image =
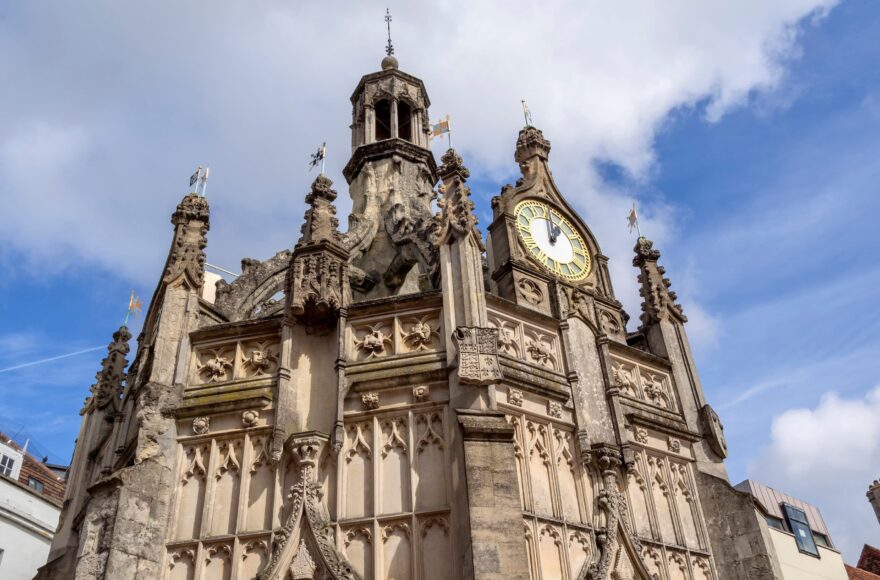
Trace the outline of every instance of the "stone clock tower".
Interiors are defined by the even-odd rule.
[[[639,327],[627,329],[628,317],[616,299],[599,243],[556,186],[549,168],[550,143],[536,127],[523,128],[513,149],[522,177],[495,197],[487,239],[477,227],[464,159],[450,148],[437,163],[428,146],[428,97],[424,84],[388,56],[378,71],[362,77],[352,96],[352,155],[343,172],[353,206],[346,233],[339,230],[334,183],[321,174],[305,196],[307,207],[298,239],[266,261],[244,259],[240,278],[209,288],[204,269],[210,212],[207,200],[194,192],[184,197],[171,218],[174,230],[170,251],[129,366],[129,329],[118,329],[86,402],[59,528],[41,578],[164,580],[446,579],[461,580],[650,580],[767,579],[779,577],[765,525],[747,496],[729,486],[723,462],[727,453],[721,422],[705,398],[687,341],[685,318],[650,240],[639,238],[633,251],[643,298]]]

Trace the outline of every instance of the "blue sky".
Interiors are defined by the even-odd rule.
[[[696,3],[538,6],[529,2],[511,7],[395,7],[395,36],[402,69],[424,78],[433,102],[432,116],[452,114],[456,145],[466,158],[482,223],[488,223],[490,197],[517,176],[512,147],[520,125],[519,98],[528,98],[535,120],[555,146],[550,158],[555,177],[611,256],[615,287],[634,320],[639,308],[625,210],[635,199],[644,217],[643,232],[656,241],[673,284],[691,320],[688,327],[705,391],[724,421],[731,453],[727,463],[733,482],[750,476],[820,506],[847,560],[854,561],[863,542],[880,544],[880,532],[863,493],[880,474],[880,317],[874,307],[880,275],[873,241],[880,207],[880,44],[880,7],[868,1],[792,2],[703,5]],[[121,322],[131,287],[148,301],[170,241],[169,217],[197,163],[211,162],[209,260],[234,270],[242,256],[265,258],[295,240],[302,215],[308,152],[325,139],[330,146],[328,172],[340,191],[340,215],[349,211],[340,171],[347,158],[348,96],[361,74],[375,70],[382,55],[384,6],[364,4],[343,17],[268,3],[245,14],[233,4],[218,3],[212,12],[159,3],[155,11],[88,1],[79,9],[0,5],[0,72],[13,88],[0,97],[0,193],[8,209],[0,224],[0,429],[24,429],[59,462],[69,458],[79,424],[78,411],[100,365],[101,351],[5,372],[8,367],[104,345]],[[520,39],[544,30],[547,41],[523,51]]]

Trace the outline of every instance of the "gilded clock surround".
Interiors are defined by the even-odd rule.
[[[592,269],[592,259],[585,238],[572,223],[560,212],[549,204],[537,199],[526,199],[517,204],[514,212],[518,237],[527,250],[527,254],[545,269],[555,276],[571,282],[581,281],[588,277]],[[571,258],[567,260],[552,255],[548,246],[535,236],[535,220],[542,220],[548,227],[558,229],[556,236],[561,236],[564,243],[571,247]],[[558,239],[548,234],[550,244],[554,244]],[[562,254],[566,253],[563,247]]]

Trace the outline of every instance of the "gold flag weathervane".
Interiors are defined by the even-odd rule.
[[[124,319],[123,326],[127,326],[129,319],[132,315],[137,316],[142,310],[143,304],[141,300],[135,294],[133,289],[130,295],[130,299],[128,307],[127,312]]]
[[[452,150],[451,139],[451,127],[450,116],[447,114],[445,118],[438,121],[436,124],[432,125],[431,139],[435,138],[445,134],[447,135],[448,143],[448,148]]]
[[[635,228],[638,234],[638,237],[641,238],[642,234],[640,230],[639,219],[637,214],[635,202],[632,207],[627,217],[628,223],[629,232],[632,233],[633,229]]]

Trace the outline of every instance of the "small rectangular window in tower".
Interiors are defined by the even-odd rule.
[[[28,477],[28,486],[35,490],[38,493],[42,494],[44,490],[44,483],[32,477]]]
[[[796,543],[800,551],[814,556],[819,557],[818,549],[810,526],[804,511],[791,505],[783,503],[782,505],[790,530],[794,534]]]
[[[7,477],[11,476],[15,463],[13,458],[2,454],[0,454],[0,475],[7,476]]]

